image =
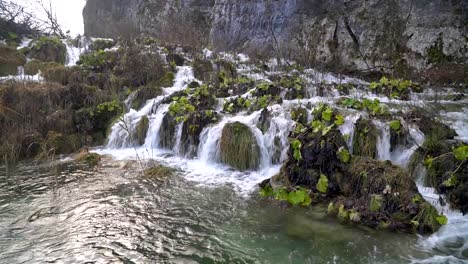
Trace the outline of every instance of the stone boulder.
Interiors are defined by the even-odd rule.
[[[259,168],[260,162],[260,149],[254,135],[248,126],[239,122],[235,122],[226,124],[222,131],[220,142],[220,158],[221,162],[239,170],[254,170]]]

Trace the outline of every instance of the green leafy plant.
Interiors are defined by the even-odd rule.
[[[296,161],[300,161],[302,160],[302,156],[301,151],[302,144],[299,139],[295,139],[291,140],[291,146],[293,150],[293,156]]]
[[[334,124],[338,126],[340,126],[344,124],[345,122],[345,118],[341,115],[336,115],[335,118],[335,120]]]
[[[317,190],[322,193],[326,193],[328,189],[328,179],[326,175],[322,174],[321,174],[318,182],[316,186]]]
[[[400,120],[394,120],[389,123],[391,129],[395,131],[399,131],[401,127],[401,123]]]
[[[340,161],[344,163],[348,163],[350,160],[350,156],[351,156],[349,152],[346,148],[342,147],[340,147],[337,153],[337,155]]]
[[[378,211],[381,207],[383,202],[383,198],[382,195],[373,194],[372,196],[371,194],[370,209],[370,210],[375,212]]]
[[[183,122],[187,120],[189,114],[194,112],[197,109],[192,105],[191,105],[187,97],[183,96],[179,97],[174,97],[173,99],[173,103],[170,105],[169,110],[169,114],[172,116],[176,117],[176,121],[179,122]]]

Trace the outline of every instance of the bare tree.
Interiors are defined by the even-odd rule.
[[[41,7],[47,18],[44,22],[44,23],[43,27],[47,34],[57,36],[61,38],[66,38],[66,34],[63,31],[59,23],[58,22],[57,16],[55,10],[53,9],[51,1],[49,0],[46,3],[42,0],[37,0]]]

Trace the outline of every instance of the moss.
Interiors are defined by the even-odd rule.
[[[37,39],[32,41],[29,46],[30,48],[29,56],[34,59],[46,62],[54,62],[62,64],[65,64],[66,60],[66,52],[67,52],[65,44],[62,43],[61,40],[56,37],[50,37],[42,36]]]
[[[143,174],[146,179],[157,180],[157,179],[161,179],[173,176],[175,174],[175,170],[171,168],[162,165],[158,165],[158,166],[153,167],[145,170]]]
[[[308,122],[308,110],[302,107],[298,107],[291,110],[291,118],[295,121],[303,125],[306,125]]]
[[[355,129],[353,141],[353,154],[359,156],[363,156],[372,158],[376,158],[377,153],[377,149],[376,145],[377,145],[378,132],[377,128],[373,125],[371,120],[360,118],[355,125]]]
[[[17,74],[18,70],[17,71],[18,66],[22,66],[26,63],[26,59],[24,55],[20,54],[17,50],[11,47],[4,46],[0,46],[0,76],[15,75]]]
[[[55,62],[42,62],[38,60],[31,60],[24,66],[25,72],[25,74],[30,75],[35,75],[39,73],[39,71],[43,73],[47,70],[51,68],[54,68],[62,66],[61,65]]]
[[[117,53],[112,51],[108,51],[98,50],[99,51],[88,52],[81,55],[79,60],[77,64],[82,66],[92,68],[98,70],[109,70],[113,68],[116,64],[117,58]],[[137,69],[133,69],[131,70],[135,70]]]
[[[175,117],[171,116],[170,114],[166,114],[163,119],[162,123],[161,128],[159,131],[159,147],[166,149],[171,149],[174,147],[175,143],[175,137],[174,137],[178,123]]]
[[[213,66],[212,61],[199,58],[195,58],[193,63],[194,73],[195,78],[196,78],[201,81],[206,82],[210,82],[212,78],[211,78],[213,71]]]
[[[241,170],[254,170],[258,168],[260,163],[260,150],[255,138],[249,127],[239,122],[225,124],[222,133],[220,143],[220,157],[222,162],[235,168]]]
[[[101,160],[101,155],[97,154],[98,153],[80,152],[74,160],[80,163],[86,164],[93,167],[98,165]]]
[[[44,69],[44,71],[42,74],[46,81],[51,82],[55,82],[63,85],[67,85],[69,83],[69,79],[72,73],[72,72],[71,68],[61,65],[50,65]]]
[[[72,134],[68,135],[54,131],[50,131],[47,136],[47,138],[43,144],[44,144],[43,150],[48,152],[50,154],[52,153],[57,155],[60,154],[68,154],[72,153],[76,151],[82,147],[81,139],[78,134]]]
[[[171,53],[167,55],[166,59],[168,63],[173,64],[177,66],[183,66],[185,61],[184,57],[178,54],[172,53]]]
[[[109,39],[97,39],[93,41],[89,47],[89,50],[93,51],[97,51],[109,49],[115,46],[115,42],[113,40]]]
[[[219,118],[218,113],[212,110],[207,110],[203,111],[197,111],[188,115],[187,120],[183,124],[182,129],[181,144],[180,148],[181,154],[191,158],[197,155],[198,148],[200,141],[200,135],[204,128],[210,124],[216,122]]]
[[[163,87],[172,87],[174,85],[174,81],[175,77],[174,73],[170,71],[166,71],[163,76],[158,80],[158,84]]]
[[[144,144],[145,142],[146,137],[148,129],[149,129],[149,120],[147,116],[143,116],[136,126],[136,132],[135,139],[140,146]]]
[[[144,106],[148,99],[149,100],[156,97],[161,95],[162,93],[162,89],[158,86],[145,86],[147,87],[142,87],[137,90],[136,93],[134,100],[133,99],[131,108],[138,110],[139,109]]]

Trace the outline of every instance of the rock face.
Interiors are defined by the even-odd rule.
[[[467,50],[464,34],[463,0],[408,0],[402,1],[390,0],[351,1],[339,0],[284,0],[280,1],[242,0],[231,1],[225,0],[184,0],[180,1],[168,0],[88,0],[83,12],[85,24],[85,34],[98,37],[113,37],[131,35],[141,33],[148,34],[169,42],[177,42],[188,45],[202,45],[211,44],[216,50],[236,50],[246,52],[291,57],[309,64],[332,67],[338,70],[354,71],[375,70],[400,73],[407,73],[411,70],[427,69],[429,65],[465,63]]]

